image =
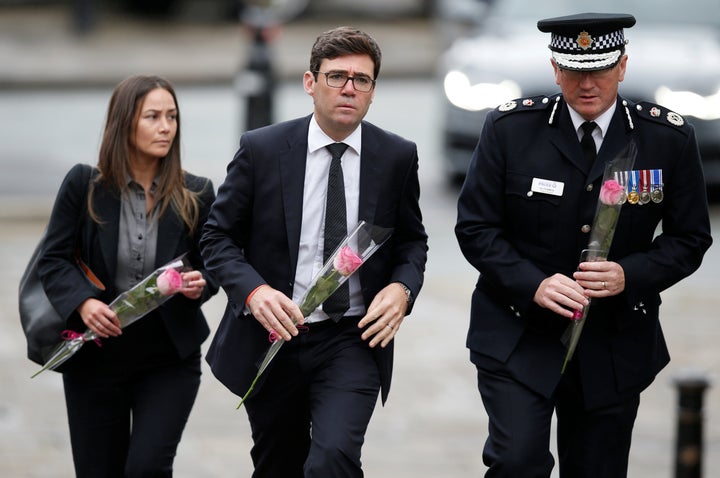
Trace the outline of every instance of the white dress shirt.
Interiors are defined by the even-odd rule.
[[[335,142],[323,132],[313,115],[309,126],[307,159],[305,171],[302,214],[302,221],[297,265],[292,300],[300,305],[303,296],[323,266],[324,223],[328,176],[331,159],[331,153],[324,147]],[[342,141],[349,146],[342,157],[341,161],[344,180],[348,231],[356,226],[359,215],[359,186],[360,180],[361,126]],[[350,308],[345,314],[355,316],[364,315],[365,309],[361,293],[358,273],[351,275],[349,280],[350,298]],[[307,322],[316,322],[329,319],[319,306],[307,319]]]

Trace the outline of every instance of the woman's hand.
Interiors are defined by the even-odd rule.
[[[198,299],[202,296],[202,293],[206,284],[201,272],[196,270],[181,273],[182,278],[185,285],[180,292],[186,297],[193,300]]]
[[[77,309],[77,310],[86,326],[100,337],[105,338],[118,336],[122,334],[121,325],[117,316],[104,302],[94,298],[87,298]]]

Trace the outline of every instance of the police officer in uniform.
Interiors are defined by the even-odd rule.
[[[636,24],[633,15],[589,13],[541,20],[537,28],[550,34],[551,65],[562,94],[546,97],[521,98],[502,105],[488,115],[459,197],[456,236],[465,258],[481,273],[473,295],[467,344],[478,373],[478,387],[491,424],[483,455],[488,477],[549,477],[555,461],[549,449],[552,413],[556,413],[560,477],[626,477],[632,430],[642,392],[670,360],[659,319],[660,292],[696,271],[711,241],[706,191],[694,129],[681,116],[658,105],[631,102],[617,94],[628,64],[624,29]],[[581,251],[587,247],[606,163],[622,153],[632,141],[638,154],[625,182],[627,199],[621,210],[609,255],[606,261],[580,262]],[[593,299],[574,357],[561,374],[567,350],[562,337],[574,315]]]

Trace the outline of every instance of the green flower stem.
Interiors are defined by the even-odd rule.
[[[608,196],[603,196],[601,188],[600,197],[594,219],[588,248],[581,257],[581,261],[592,261],[607,260],[613,239],[622,205],[621,200],[616,204],[606,204],[602,202],[602,198],[608,201]],[[614,179],[617,173],[632,171],[637,153],[637,147],[632,139],[627,145],[613,160],[606,164],[602,182],[603,188],[609,179]],[[565,331],[562,339],[568,348],[562,368],[561,374],[565,372],[567,364],[571,359],[577,346],[591,303],[590,301],[583,309],[580,318],[572,322]]]
[[[163,296],[157,285],[157,279],[165,270],[172,268],[180,271],[189,267],[184,254],[164,266],[156,270],[131,289],[121,294],[109,304],[109,308],[115,312],[119,320],[121,329],[143,317],[161,305],[173,295]],[[53,370],[59,366],[75,354],[86,342],[95,340],[99,337],[92,330],[88,329],[81,335],[68,340],[62,340],[55,348],[50,358],[42,368],[31,377],[33,378],[46,370]]]
[[[300,306],[300,309],[304,317],[308,316],[338,288],[343,277],[337,270],[333,268],[325,275],[319,278],[315,283],[307,292]],[[276,355],[286,341],[280,337],[273,341],[265,355],[249,388],[242,398],[236,409],[240,408],[252,392],[259,378]]]

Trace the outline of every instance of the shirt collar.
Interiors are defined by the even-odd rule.
[[[127,173],[126,176],[126,184],[128,188],[129,189],[135,186],[135,185],[141,189],[143,189],[141,185],[135,181],[129,173]],[[153,181],[151,185],[151,190],[149,192],[154,193],[159,183],[159,176],[156,176]]]
[[[308,149],[309,153],[313,153],[321,149],[330,144],[336,142],[328,136],[320,127],[316,120],[315,115],[313,115],[310,122],[308,134]],[[346,144],[359,155],[361,151],[362,135],[361,133],[362,129],[360,124],[352,133],[341,141]]]
[[[616,101],[608,109],[597,118],[593,120],[597,125],[596,131],[599,131],[600,138],[604,138],[617,106]],[[581,136],[582,134],[581,126],[586,120],[568,104],[568,108],[575,131]]]

